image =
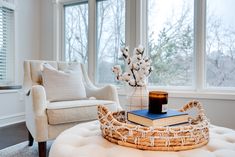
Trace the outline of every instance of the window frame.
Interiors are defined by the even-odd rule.
[[[170,87],[148,86],[149,90],[164,90],[169,92],[171,97],[182,98],[208,98],[228,100],[235,100],[235,88],[210,87],[206,87],[206,67],[205,57],[206,53],[205,49],[206,43],[206,12],[207,0],[194,0],[194,54],[195,60],[194,67],[195,72],[193,78],[193,88],[177,87]],[[126,0],[126,8],[125,35],[126,45],[129,45],[130,50],[137,46],[141,43],[145,48],[147,44],[147,11],[148,3],[147,1],[137,0],[134,1],[130,0]],[[53,60],[64,60],[63,55],[64,46],[63,31],[64,13],[63,6],[66,4],[70,4],[80,2],[83,0],[54,0],[54,33]],[[96,0],[88,0],[88,26],[89,30],[88,37],[88,74],[92,82],[96,83],[96,19]],[[124,93],[123,88],[119,87],[118,86],[120,95]],[[146,25],[142,24],[146,23]],[[95,84],[99,86],[101,85]]]

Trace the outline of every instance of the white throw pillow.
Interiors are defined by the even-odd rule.
[[[53,67],[48,64],[43,64],[42,76],[43,84],[44,87],[46,92],[47,100],[51,101],[55,101],[72,100],[85,99],[86,97],[86,93],[84,85],[82,79],[82,74],[74,69],[73,70],[73,71],[68,68],[67,72],[63,71],[59,71]]]

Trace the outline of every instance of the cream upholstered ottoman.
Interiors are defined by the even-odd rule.
[[[93,121],[91,122],[79,124],[65,131],[59,135],[53,144],[49,153],[49,157],[159,157],[206,157],[235,157],[235,131],[231,129],[215,126],[211,126],[210,131],[210,140],[208,144],[200,148],[186,151],[173,152],[153,151],[144,151],[132,148],[121,146],[111,143],[102,137],[98,121]]]

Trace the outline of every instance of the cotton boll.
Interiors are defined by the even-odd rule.
[[[139,50],[144,51],[144,49],[143,45],[140,44],[138,47]]]
[[[144,61],[147,62],[151,61],[150,60],[148,57],[144,57]]]
[[[137,84],[139,86],[143,87],[145,85],[144,81],[140,80],[142,81],[138,81]]]
[[[127,52],[129,52],[129,47],[127,45],[125,48],[126,53]]]
[[[142,69],[146,69],[148,65],[147,64],[146,62],[142,62],[141,60],[140,65],[141,70]]]
[[[147,62],[151,63],[151,59],[147,58],[149,57],[145,57],[143,58],[144,62],[148,63]]]
[[[120,66],[114,66],[112,69],[113,71],[116,75],[117,79],[123,81],[128,82],[130,86],[144,86],[146,83],[146,78],[148,77],[152,70],[151,64],[151,60],[148,57],[144,56],[144,49],[142,45],[139,45],[138,47],[133,50],[133,54],[132,58],[129,54],[129,48],[127,47],[122,48],[121,51],[125,61],[128,67],[126,72],[122,74],[122,71]]]
[[[114,67],[112,67],[112,72],[116,74],[118,74],[118,70]]]
[[[132,63],[133,70],[134,70],[138,71],[139,69],[139,65],[136,61],[135,63]]]
[[[139,60],[139,62],[142,58],[142,55],[140,54],[138,55],[137,56],[137,60]]]
[[[133,62],[132,61],[130,57],[127,57],[125,60],[126,64],[129,65]]]
[[[149,69],[145,69],[144,73],[147,77],[149,74]]]
[[[132,63],[131,63],[127,65],[129,66],[127,67],[131,70],[130,71],[134,69],[132,68],[134,68]]]
[[[146,62],[144,63],[146,67],[149,67],[151,65],[150,62]]]
[[[116,78],[118,79],[116,80],[123,81],[124,81],[124,79],[122,75],[118,75]]]
[[[135,49],[136,54],[139,55],[139,53],[142,57],[144,53],[144,49],[142,45],[139,45],[139,47]]]
[[[125,74],[124,72],[122,76],[123,80],[124,81],[128,82],[131,78],[131,74],[127,72],[125,72]]]
[[[153,69],[153,67],[149,67],[149,68],[145,70],[145,75],[148,76],[149,76]]]
[[[133,51],[133,57],[135,55],[139,55],[139,52],[138,52],[136,47]]]
[[[135,81],[136,80],[132,79],[129,81],[129,85],[134,86],[135,86]]]
[[[122,74],[122,70],[120,66],[121,65],[116,65],[113,67],[112,68],[113,73],[117,74],[115,75],[117,76]]]
[[[141,56],[135,54],[135,55],[132,56],[132,61],[134,62],[138,62],[139,61],[139,57]]]
[[[130,66],[130,70],[135,70],[135,69],[137,65],[134,63],[133,62]]]
[[[128,58],[129,56],[129,48],[127,47],[125,47],[121,49],[122,54],[124,58]]]

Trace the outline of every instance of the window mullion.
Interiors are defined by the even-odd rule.
[[[199,91],[203,90],[204,85],[205,81],[205,35],[205,30],[206,26],[205,28],[206,21],[205,23],[206,17],[206,0],[195,0],[194,7],[195,5],[194,18],[194,32],[195,36],[194,40],[194,44],[195,66],[195,72],[194,76],[195,80],[195,85],[194,85],[196,90]]]
[[[136,12],[135,10],[136,16],[136,46],[138,46],[138,44],[144,45],[142,46],[145,47],[147,46],[147,1],[137,0],[136,1]]]
[[[96,62],[96,20],[93,19],[96,19],[96,1],[92,0],[93,1],[88,1],[88,34],[88,75],[92,82],[95,82],[95,78]]]
[[[137,29],[136,24],[137,24],[136,19],[136,5],[137,1],[130,0],[126,0],[126,31],[125,29],[126,36],[125,34],[126,38],[126,45],[129,46],[130,52],[131,54],[132,52],[132,51],[136,46],[137,43],[135,42],[137,41],[136,38],[137,38],[136,33],[136,27]]]
[[[53,22],[54,29],[53,32],[53,59],[55,60],[59,60],[64,59],[64,53],[62,47],[62,42],[64,46],[64,39],[62,37],[62,33],[65,31],[62,28],[64,24],[63,23],[64,20],[62,14],[63,16],[63,3],[55,1],[54,3],[53,1],[53,17],[54,15]]]

